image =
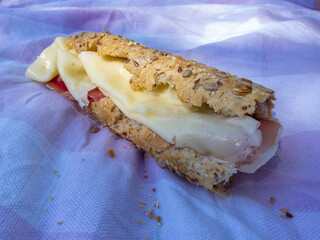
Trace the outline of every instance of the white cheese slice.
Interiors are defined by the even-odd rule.
[[[66,41],[66,38],[61,37],[57,37],[54,42],[41,53],[34,62],[30,65],[26,71],[25,75],[29,78],[40,82],[45,82],[49,81],[58,75],[57,62],[57,52],[56,54],[57,49],[66,49],[65,45]]]
[[[57,49],[57,63],[58,71],[66,86],[70,93],[74,98],[79,103],[80,107],[88,106],[89,102],[88,97],[88,92],[97,87],[91,81],[83,67],[81,62],[78,57],[74,55],[68,51],[60,49]]]

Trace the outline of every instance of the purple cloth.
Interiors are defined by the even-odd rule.
[[[0,159],[0,239],[236,239],[319,239],[320,205],[320,99],[320,17],[318,1],[294,1],[264,0],[222,1],[158,1],[80,1],[71,0],[67,1],[1,1],[0,6]],[[121,139],[105,128],[94,134],[89,131],[94,126],[102,126],[79,111],[74,103],[24,76],[25,69],[56,36],[65,36],[82,31],[102,31],[106,29],[136,40],[150,47],[173,52],[182,56],[255,81],[275,90],[277,99],[274,112],[285,128],[279,145],[283,155],[274,157],[254,174],[237,174],[226,198],[220,197],[186,181],[167,170],[159,168],[153,158],[132,147],[128,141]],[[158,226],[156,220],[149,219],[142,211],[151,209],[162,218],[162,227]],[[295,216],[291,219],[281,219],[279,208],[286,208]],[[108,149],[113,149],[115,157],[109,157]],[[275,198],[274,205],[269,202],[270,196]],[[146,203],[146,207],[139,207],[139,201]],[[160,208],[153,207],[158,201]]]

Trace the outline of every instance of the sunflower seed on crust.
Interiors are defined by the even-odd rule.
[[[190,77],[192,73],[192,70],[188,69],[184,71],[183,76],[184,77]]]
[[[205,89],[211,91],[215,91],[219,88],[218,87],[216,83],[206,83],[208,84],[204,84],[203,87]]]
[[[242,84],[238,84],[233,88],[232,92],[236,95],[243,96],[248,94],[252,92],[252,88],[249,86]]]

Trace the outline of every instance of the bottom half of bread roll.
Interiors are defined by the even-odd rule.
[[[209,157],[202,154],[189,147],[177,147],[163,139],[156,133],[146,126],[131,119],[125,116],[117,106],[112,101],[108,96],[98,101],[90,103],[88,107],[89,112],[97,119],[108,127],[118,135],[133,142],[139,148],[145,151],[156,159],[160,167],[166,167],[173,171],[179,175],[184,177],[193,183],[200,185],[209,190],[222,194],[225,188],[229,185],[232,175],[238,171],[233,164],[216,162],[211,160]]]

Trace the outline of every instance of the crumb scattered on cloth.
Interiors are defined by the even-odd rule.
[[[320,82],[320,12],[316,10],[318,1],[241,0],[237,1],[200,1],[195,0],[153,3],[147,0],[137,1],[6,1],[0,2],[0,84],[0,231],[2,239],[272,239],[317,239],[320,234],[320,173],[320,100],[319,96]],[[95,121],[78,111],[78,107],[71,101],[37,83],[31,81],[23,75],[27,67],[58,35],[66,36],[81,31],[101,31],[105,29],[136,40],[150,47],[173,52],[182,56],[255,81],[275,90],[277,99],[275,113],[285,127],[280,144],[282,155],[271,159],[269,163],[254,174],[240,174],[236,176],[226,198],[222,198],[186,181],[172,173],[157,166],[154,160],[115,135]],[[278,209],[288,209],[285,213]]]

